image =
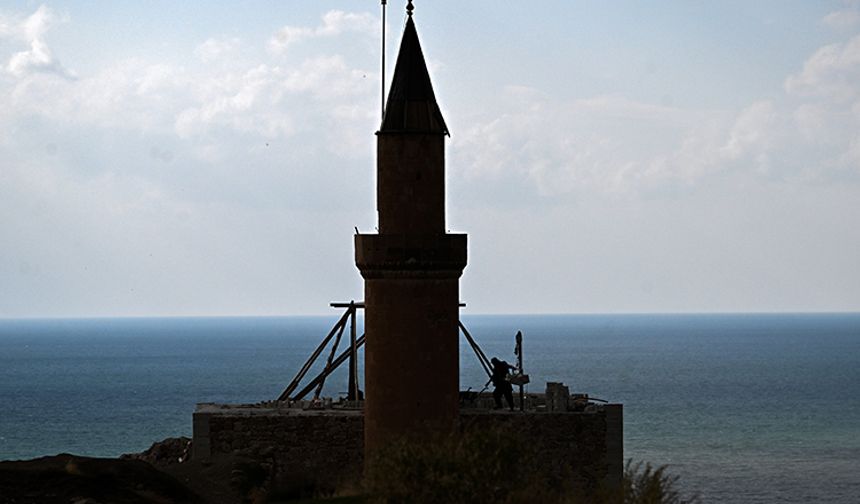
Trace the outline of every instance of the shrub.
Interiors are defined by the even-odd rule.
[[[655,468],[649,463],[638,462],[634,464],[629,459],[625,466],[622,483],[622,488],[614,496],[610,496],[610,502],[614,502],[626,504],[692,504],[700,501],[698,495],[683,496],[677,488],[678,476],[668,474],[666,465]]]
[[[654,468],[651,464],[626,462],[621,488],[600,490],[584,495],[568,483],[573,479],[550,478],[538,469],[541,465],[535,463],[536,454],[520,439],[506,430],[489,430],[437,437],[421,441],[403,440],[378,451],[368,460],[364,489],[370,502],[385,504],[425,503],[500,504],[542,503],[551,504],[692,504],[699,501],[697,496],[684,497],[677,487],[678,476],[669,474],[665,465]]]
[[[412,503],[490,503],[497,504],[535,501],[521,499],[522,495],[536,486],[530,480],[533,455],[521,441],[501,430],[489,430],[462,435],[454,434],[421,441],[407,440],[393,443],[373,455],[367,462],[365,485],[372,501],[389,504]]]

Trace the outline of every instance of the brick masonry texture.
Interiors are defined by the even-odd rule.
[[[279,480],[309,481],[319,486],[335,487],[358,479],[362,471],[364,444],[364,419],[360,410],[303,410],[295,408],[231,407],[200,405],[194,415],[194,457],[202,459],[224,455],[240,456],[258,461]],[[589,490],[601,485],[617,486],[620,482],[623,460],[622,406],[615,404],[595,407],[589,412],[496,412],[479,409],[461,411],[459,422],[461,431],[498,428],[506,429],[534,448],[538,456],[538,469],[553,477],[569,478],[574,487]]]

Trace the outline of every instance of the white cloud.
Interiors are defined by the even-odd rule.
[[[0,94],[0,103],[9,118],[35,116],[64,123],[106,128],[134,129],[147,132],[172,131],[183,139],[199,137],[210,145],[213,139],[205,139],[200,135],[223,134],[229,131],[258,134],[266,138],[287,137],[295,133],[297,122],[305,128],[322,127],[327,118],[337,117],[337,127],[326,129],[333,133],[372,115],[375,109],[373,102],[376,73],[351,66],[341,55],[312,56],[291,66],[272,65],[265,62],[243,61],[226,67],[212,66],[187,68],[135,59],[118,62],[95,73],[70,80],[51,79],[39,72],[25,75],[13,82],[7,93]],[[215,58],[236,47],[236,40],[220,41],[211,38],[195,49],[195,55],[204,58]]]
[[[358,69],[349,67],[342,56],[336,55],[334,56],[323,56],[306,59],[297,69],[287,72],[282,83],[284,89],[291,92],[309,92],[320,99],[329,100],[364,94],[369,90],[368,82],[368,75],[373,77],[377,74]]]
[[[172,131],[183,138],[209,133],[219,128],[244,133],[256,133],[268,138],[289,136],[295,132],[297,121],[307,127],[338,116],[338,129],[372,114],[373,105],[370,101],[378,74],[350,64],[340,55],[315,55],[287,66],[279,66],[259,58],[245,60],[228,57],[243,48],[239,38],[208,38],[193,50],[194,55],[205,62],[225,60],[230,64],[185,67],[136,59],[120,61],[90,74],[67,80],[51,79],[51,75],[72,75],[53,56],[45,41],[49,29],[65,19],[43,5],[30,16],[0,16],[0,36],[30,44],[30,49],[13,55],[6,67],[15,78],[0,96],[0,103],[9,119],[31,115],[69,124],[148,131]],[[332,36],[348,33],[359,39],[373,33],[369,28],[372,15],[330,11],[323,16],[320,26],[307,29],[316,36]]]
[[[832,12],[821,19],[822,24],[837,30],[851,30],[860,25],[860,10],[855,2],[854,6]]]
[[[356,219],[356,199],[371,199],[372,183],[353,161],[372,167],[370,148],[377,109],[377,74],[361,67],[376,68],[376,54],[353,51],[350,57],[317,52],[287,64],[272,57],[263,47],[247,48],[237,39],[213,38],[187,50],[187,57],[223,64],[179,65],[142,56],[113,62],[72,79],[59,79],[48,70],[63,68],[44,43],[59,18],[43,7],[32,16],[0,17],[0,43],[15,50],[30,47],[10,65],[0,59],[0,244],[0,279],[0,315],[44,314],[271,313],[320,311],[342,286],[342,279],[356,276],[349,254],[338,254],[337,239],[347,243]],[[347,26],[359,18],[343,13],[325,17],[319,36],[342,33],[351,46],[360,46],[367,34]],[[286,256],[316,268],[272,268]],[[320,223],[345,233],[319,236]],[[324,251],[295,243],[325,242]],[[312,287],[299,290],[282,287],[298,283]],[[232,58],[238,50],[249,58]]]
[[[847,168],[855,172],[856,175],[860,175],[860,133],[850,142],[849,148],[845,153],[841,160]]]
[[[13,75],[20,78],[33,73],[43,73],[52,74],[68,78],[73,77],[72,73],[63,66],[53,55],[45,39],[46,32],[53,26],[67,20],[43,4],[32,14],[24,19],[16,19],[12,18],[0,19],[0,36],[13,37],[26,43],[30,48],[14,53],[9,60],[6,66],[6,70]]]
[[[173,116],[181,103],[187,102],[193,95],[194,76],[179,68],[133,59],[116,63],[93,74],[71,79],[58,79],[39,73],[29,75],[12,82],[8,92],[0,96],[0,105],[7,111],[8,119],[34,117],[64,125],[73,125],[80,129],[80,135],[91,128],[115,128],[123,130],[135,130],[148,133],[171,128]]]
[[[633,101],[620,96],[602,96],[559,104],[535,91],[517,87],[508,89],[503,99],[509,111],[502,115],[484,119],[452,139],[452,165],[464,167],[463,176],[468,180],[514,177],[530,180],[541,194],[549,196],[581,191],[625,192],[671,180],[691,181],[704,175],[712,169],[706,156],[711,156],[718,143],[716,123],[725,122],[724,114],[717,112],[695,112]],[[706,148],[711,152],[696,152]]]
[[[232,38],[209,38],[195,48],[194,53],[200,60],[206,63],[211,62],[229,56],[233,55],[241,44],[241,39],[234,37]]]
[[[370,156],[368,149],[357,148],[368,141],[360,135],[373,129],[376,112],[376,73],[361,69],[361,53],[347,61],[343,56],[316,54],[288,65],[270,62],[271,58],[264,50],[252,53],[257,57],[231,61],[230,65],[195,65],[183,66],[140,59],[118,61],[75,79],[57,79],[38,71],[15,78],[0,79],[0,159],[11,164],[10,152],[41,152],[50,145],[56,159],[70,161],[84,178],[113,171],[132,172],[137,170],[144,179],[158,180],[175,188],[183,175],[168,170],[207,169],[208,188],[196,191],[199,197],[240,198],[255,192],[270,192],[282,182],[283,174],[300,170],[310,162]],[[206,59],[225,55],[241,43],[234,39],[210,39],[187,52]],[[249,166],[261,167],[260,186],[250,183],[231,194],[216,187],[215,179],[236,188],[234,177]],[[18,18],[12,23],[3,22],[4,34],[12,26],[22,38],[26,34],[43,37],[51,24]],[[337,19],[351,19],[347,14],[327,20],[326,25],[340,31]],[[375,55],[369,53],[365,62],[375,66]],[[362,40],[363,34],[352,34],[349,40]],[[44,9],[35,19],[47,19]]]
[[[797,130],[805,142],[828,142],[829,136],[827,133],[830,116],[830,111],[819,104],[805,103],[798,106],[793,113],[793,123]]]
[[[804,64],[800,73],[788,77],[785,81],[785,89],[789,94],[807,97],[818,97],[842,103],[858,99],[860,95],[860,34],[845,42],[827,45],[816,51]]]
[[[289,242],[268,230],[275,223],[283,230],[295,230],[304,240],[310,235],[301,222],[291,223],[287,214],[276,215],[239,205],[190,203],[165,190],[163,186],[141,176],[108,172],[83,180],[62,164],[31,161],[4,167],[0,172],[0,239],[4,244],[0,266],[0,311],[3,315],[28,316],[91,314],[136,315],[206,313],[276,313],[302,303],[298,293],[287,303],[273,298],[288,296],[271,284],[290,285],[288,269],[272,270],[277,254],[289,253]],[[274,301],[255,308],[242,294],[255,293],[254,299],[268,298]],[[12,214],[26,219],[8,219]]]
[[[348,32],[353,32],[373,36],[378,29],[376,18],[368,13],[350,13],[337,10],[332,10],[323,15],[321,24],[314,28],[290,26],[284,26],[269,39],[269,49],[276,54],[285,52],[292,45],[308,39],[322,37],[332,37]]]
[[[50,29],[62,19],[46,9],[0,21],[0,146],[0,312],[13,315],[309,312],[321,309],[351,285],[360,296],[360,282],[348,248],[352,226],[373,228],[373,134],[378,121],[377,20],[371,15],[331,11],[312,27],[292,26],[252,47],[252,31],[237,31],[244,38],[204,37],[197,47],[168,46],[173,53],[164,61],[164,46],[125,60],[79,63],[87,51],[61,52],[63,63],[83,74],[64,80]],[[554,302],[538,295],[518,309],[572,309],[565,296],[578,296],[580,310],[752,306],[769,295],[759,256],[789,257],[773,277],[790,279],[792,270],[815,271],[816,261],[832,266],[832,274],[808,274],[821,283],[854,278],[837,269],[855,265],[856,233],[844,215],[856,214],[856,181],[860,176],[860,102],[854,38],[820,49],[781,88],[729,111],[660,105],[620,94],[576,95],[580,85],[560,86],[529,76],[535,87],[511,86],[498,92],[457,76],[463,104],[450,111],[449,124],[459,124],[449,145],[450,224],[471,233],[476,254],[464,283],[489,309],[504,310],[485,285],[505,289],[504,265],[521,260],[516,291],[553,293]],[[752,287],[747,304],[684,304],[676,286],[711,281],[734,271],[742,280],[722,280],[723,291]],[[629,287],[654,280],[668,304],[641,305]],[[833,254],[807,257],[791,247],[801,235]],[[709,268],[729,254],[741,268]],[[590,284],[612,288],[573,290],[569,286]],[[793,305],[803,308],[804,290],[799,288]],[[446,59],[444,69],[460,68],[457,59]],[[539,247],[542,261],[528,261]]]
[[[269,47],[272,52],[278,53],[286,51],[289,46],[308,38],[312,37],[317,33],[314,29],[303,27],[284,26],[269,40]]]
[[[228,125],[237,130],[246,131],[250,128],[270,136],[275,136],[280,133],[288,134],[291,130],[285,117],[278,121],[272,114],[261,113],[254,118],[254,112],[260,110],[260,102],[265,100],[271,106],[271,87],[278,71],[263,64],[238,76],[230,75],[220,78],[220,82],[214,86],[210,83],[204,87],[224,90],[210,97],[204,97],[204,102],[199,106],[188,108],[178,114],[176,121],[176,132],[184,138],[207,129],[209,125],[216,124]],[[209,93],[204,90],[204,96]],[[261,108],[270,109],[266,106]]]
[[[727,160],[735,161],[744,158],[752,161],[755,168],[762,173],[766,173],[769,169],[770,160],[769,153],[773,146],[773,136],[775,129],[780,122],[773,104],[769,101],[761,101],[751,105],[740,113],[728,134],[728,140],[720,151]]]
[[[528,181],[540,196],[556,196],[594,191],[618,193],[659,190],[676,184],[697,185],[717,176],[738,175],[788,181],[824,180],[860,172],[858,138],[860,127],[860,35],[843,42],[826,46],[814,52],[804,63],[799,73],[786,77],[784,88],[739,110],[693,110],[642,103],[621,96],[607,95],[565,102],[543,95],[540,90],[511,86],[498,98],[504,106],[486,106],[487,110],[505,110],[501,115],[478,115],[470,127],[453,138],[452,155],[464,181]]]
[[[308,106],[307,98],[320,105],[312,110],[321,117],[336,114],[342,118],[343,106],[356,106],[354,97],[367,98],[371,92],[367,76],[368,72],[349,67],[341,56],[321,56],[305,60],[298,67],[290,69],[278,66],[260,65],[241,74],[227,74],[213,77],[201,86],[197,95],[200,103],[182,110],[176,117],[175,130],[182,139],[205,133],[213,128],[226,126],[240,132],[256,132],[268,138],[290,136],[296,131],[295,118],[299,108],[297,100]],[[371,107],[368,102],[363,108]]]

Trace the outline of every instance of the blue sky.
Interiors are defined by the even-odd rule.
[[[780,311],[855,311],[860,309],[860,29],[860,3],[848,1],[670,2],[436,2],[416,1],[416,21],[438,97],[452,134],[448,147],[448,227],[470,235],[470,262],[460,283],[468,313],[570,313]],[[203,315],[278,315],[328,313],[328,301],[362,298],[362,282],[353,262],[352,227],[371,232],[375,224],[375,131],[379,121],[379,2],[292,0],[288,2],[0,2],[0,317]],[[389,64],[394,62],[406,2],[390,1],[388,12]]]

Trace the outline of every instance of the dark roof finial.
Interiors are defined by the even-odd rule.
[[[408,16],[412,16],[414,10],[414,6],[412,2],[412,0],[408,0],[408,4],[406,8]]]

